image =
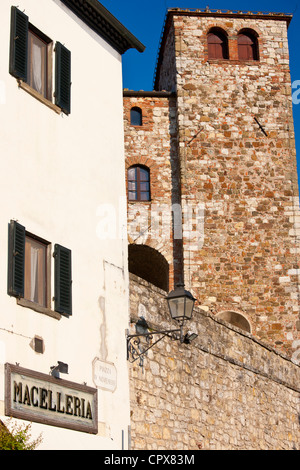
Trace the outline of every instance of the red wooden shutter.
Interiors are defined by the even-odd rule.
[[[239,59],[242,60],[257,60],[258,58],[257,44],[255,39],[249,35],[247,34],[239,34],[238,39],[238,51]]]
[[[207,38],[208,46],[208,57],[211,59],[225,59],[228,57],[227,50],[227,45],[226,38],[220,33],[221,34],[210,32],[212,33],[209,33]]]

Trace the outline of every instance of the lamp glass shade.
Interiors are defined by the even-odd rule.
[[[170,313],[172,319],[180,320],[191,319],[195,300],[191,293],[187,291],[181,286],[170,293],[167,297]]]

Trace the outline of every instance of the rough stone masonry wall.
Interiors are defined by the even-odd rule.
[[[195,226],[198,207],[204,207],[204,239],[198,236],[197,231],[184,227],[184,255],[186,287],[194,293],[201,307],[217,315],[229,310],[239,312],[251,323],[251,333],[291,355],[299,348],[299,202],[291,96],[291,89],[286,20],[268,16],[258,18],[254,15],[210,16],[176,12],[171,16],[169,34],[175,38],[163,41],[163,51],[159,72],[158,89],[173,86],[174,78],[167,77],[168,64],[173,63],[176,53],[178,119],[183,207],[191,207]],[[258,34],[260,60],[244,62],[237,60],[237,34],[243,28],[250,28]],[[207,34],[211,27],[221,27],[228,35],[230,60],[209,60],[207,54]],[[267,135],[262,132],[254,118],[263,126]]]
[[[165,450],[247,450],[300,449],[300,368],[287,358],[248,334],[197,308],[188,329],[198,333],[198,338],[191,344],[187,345],[165,338],[149,350],[142,369],[137,362],[129,364],[131,411],[131,433],[132,449]],[[131,333],[135,332],[134,327],[137,317],[142,315],[153,328],[176,328],[177,325],[169,321],[164,292],[136,276],[130,276]]]
[[[169,284],[171,288],[178,269],[175,261],[175,268],[173,263],[174,251],[177,249],[173,242],[172,221],[172,205],[180,202],[180,189],[178,173],[176,113],[176,105],[175,98],[169,95],[141,92],[124,91],[124,111],[125,161],[126,169],[133,165],[145,165],[150,171],[150,186],[151,200],[147,202],[134,202],[128,201],[128,234],[129,242],[148,246],[158,251],[169,262],[170,274]],[[142,110],[142,126],[131,125],[130,118],[130,111],[134,106]],[[180,256],[176,255],[174,260],[178,260]]]

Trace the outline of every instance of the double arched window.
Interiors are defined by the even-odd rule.
[[[207,38],[208,46],[208,57],[211,59],[228,59],[229,55],[228,54],[228,41],[226,33],[222,30],[218,28],[212,28],[208,34]]]
[[[128,201],[150,201],[150,171],[147,167],[140,165],[132,165],[128,170]]]
[[[249,29],[243,29],[238,33],[237,40],[238,58],[240,61],[255,60],[259,60],[259,56],[258,37],[257,33],[253,30]],[[209,30],[207,37],[208,59],[230,59],[228,41],[228,37],[225,31],[220,28],[214,27]]]

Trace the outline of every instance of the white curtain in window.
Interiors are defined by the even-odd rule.
[[[32,44],[32,85],[34,89],[41,93],[43,92],[42,87],[42,69],[43,59],[44,49],[38,41],[34,40]]]
[[[39,249],[32,246],[31,247],[31,294],[30,292],[31,297],[30,300],[34,302],[38,302],[38,261]]]

